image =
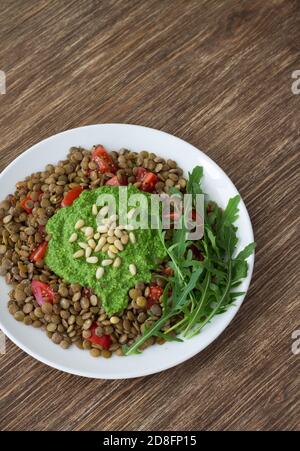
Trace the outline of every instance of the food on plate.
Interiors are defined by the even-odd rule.
[[[196,166],[186,179],[174,160],[166,160],[148,151],[134,152],[122,148],[119,152],[109,152],[100,144],[89,150],[73,147],[64,160],[55,165],[50,164],[42,171],[31,175],[17,183],[15,193],[8,196],[0,205],[0,273],[12,287],[9,296],[8,309],[17,321],[45,330],[51,341],[65,349],[72,344],[89,351],[93,357],[109,357],[114,353],[119,356],[140,352],[148,346],[193,337],[216,315],[225,312],[240,294],[237,288],[240,282],[247,274],[247,259],[256,247],[252,242],[236,256],[235,249],[238,241],[235,223],[238,216],[239,195],[231,199],[224,210],[205,197],[203,219],[196,210],[196,197],[202,195],[201,182],[204,170]],[[195,240],[190,239],[183,211],[174,207],[167,217],[171,225],[166,229],[158,214],[155,228],[139,228],[136,222],[140,209],[119,200],[124,187],[129,197],[138,195],[145,209],[151,206],[155,194],[174,195],[181,201],[186,193],[192,198],[191,222],[203,224],[203,236]],[[116,211],[111,214],[107,206],[99,204],[99,198],[106,195],[115,201]],[[126,206],[126,223],[119,221]]]

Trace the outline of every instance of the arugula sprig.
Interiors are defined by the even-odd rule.
[[[237,235],[237,228],[234,224],[238,217],[240,196],[238,195],[230,199],[224,211],[215,203],[209,202],[209,213],[204,216],[204,235],[202,239],[196,242],[189,241],[184,219],[182,216],[181,228],[174,230],[171,240],[166,240],[166,235],[161,223],[158,232],[169,259],[169,265],[173,270],[173,275],[169,277],[162,297],[162,316],[150,326],[146,328],[142,336],[137,339],[131,346],[124,349],[126,355],[140,352],[139,348],[145,341],[154,336],[160,337],[166,340],[182,340],[170,333],[175,331],[184,337],[191,338],[200,332],[206,324],[210,322],[214,316],[225,312],[242,293],[233,290],[247,274],[248,268],[247,258],[252,254],[255,248],[255,243],[248,244],[237,256],[233,258],[238,240]],[[196,166],[189,175],[187,186],[187,192],[192,195],[193,205],[196,205],[196,194],[203,194],[201,187],[201,180],[203,176],[203,167]],[[197,260],[192,251],[192,246],[196,246],[204,257],[203,261]],[[165,325],[171,321],[173,322],[172,326],[166,329]],[[206,202],[206,211],[208,207]]]

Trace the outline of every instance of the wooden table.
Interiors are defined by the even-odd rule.
[[[300,96],[292,93],[292,72],[300,68],[299,53],[300,25],[299,2],[290,0],[243,1],[199,0],[58,1],[2,0],[0,7],[0,69],[6,72],[7,93],[0,96],[1,130],[0,164],[2,169],[18,155],[35,143],[57,132],[87,124],[113,122],[141,124],[170,132],[201,148],[227,172],[242,194],[252,219],[258,247],[253,281],[245,303],[228,329],[205,351],[183,364],[160,374],[128,381],[98,381],[67,375],[37,362],[7,340],[7,354],[1,357],[1,399],[0,428],[7,430],[135,430],[186,430],[297,429],[300,425],[300,356],[292,353],[292,332],[300,328],[299,305],[299,246],[297,238],[297,203],[299,189],[296,180],[299,163]]]

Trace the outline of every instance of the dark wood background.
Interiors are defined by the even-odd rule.
[[[300,357],[292,354],[292,332],[300,327],[299,303],[299,238],[297,234],[298,202],[300,97],[291,93],[292,72],[300,68],[300,2],[296,0],[195,0],[61,1],[2,0],[0,6],[0,67],[7,75],[7,94],[0,96],[0,118],[1,128],[0,165],[2,169],[28,147],[48,136],[67,129],[93,123],[118,122],[141,124],[170,132],[201,148],[229,174],[244,198],[252,219],[258,247],[253,281],[245,303],[229,328],[205,351],[183,364],[160,374],[128,381],[98,381],[72,376],[47,367],[28,356],[7,340],[7,354],[0,357],[1,402],[0,427],[6,430],[135,430],[183,430],[300,429]]]

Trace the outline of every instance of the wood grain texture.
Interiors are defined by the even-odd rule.
[[[299,219],[299,155],[300,95],[292,95],[292,71],[299,69],[300,21],[300,2],[296,0],[239,1],[235,0],[154,0],[58,1],[2,0],[0,4],[0,68],[7,74],[7,94],[0,96],[0,124],[1,129],[0,164],[1,169],[30,146],[44,138],[67,129],[92,123],[121,122],[140,124],[164,130],[185,139],[203,150],[227,172],[242,194],[252,219],[258,247],[253,281],[245,303],[229,328],[205,351],[183,364],[160,374],[128,381],[96,381],[68,375],[47,367],[28,356],[7,340],[7,354],[0,357],[1,402],[0,425],[1,430],[194,430],[253,430],[300,429],[300,356],[291,354],[292,332],[300,327],[299,304],[299,252],[297,223]]]

